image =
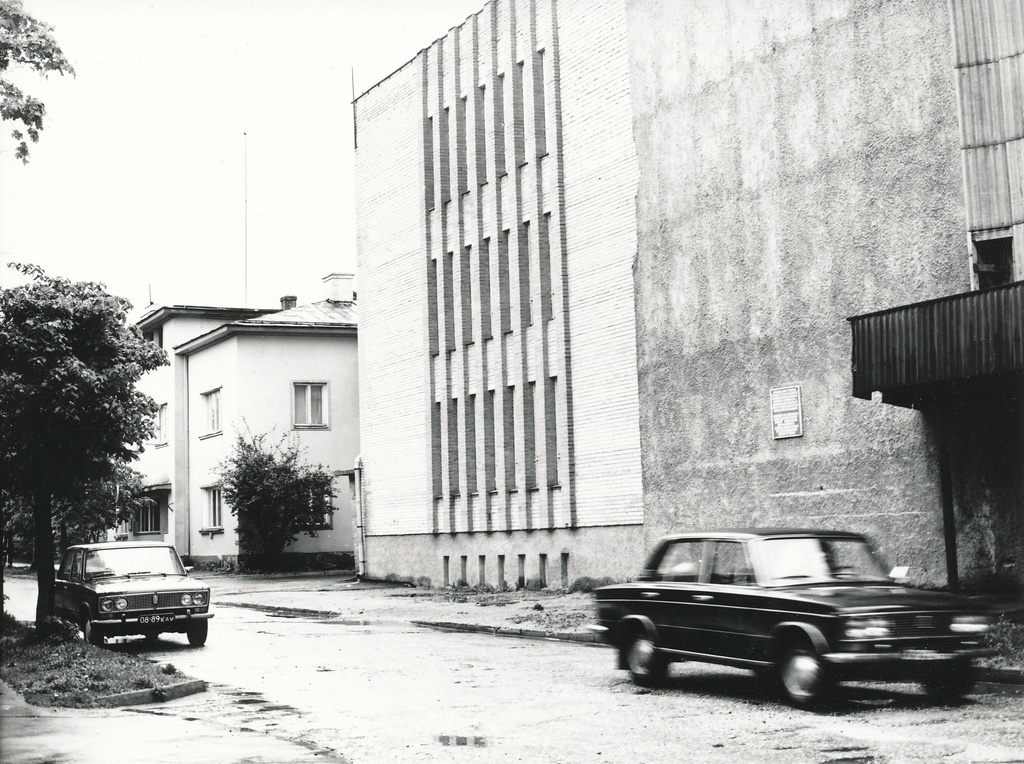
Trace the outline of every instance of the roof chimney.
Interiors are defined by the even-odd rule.
[[[327,299],[342,302],[353,302],[356,298],[353,290],[354,274],[346,273],[333,273],[323,278],[323,282],[326,286]]]
[[[296,307],[297,303],[297,296],[291,295],[284,295],[280,299],[281,310],[288,310]]]

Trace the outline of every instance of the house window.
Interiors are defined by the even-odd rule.
[[[222,517],[222,492],[220,487],[203,488],[206,500],[207,524],[207,528],[219,528],[223,526]]]
[[[294,427],[299,428],[326,427],[327,423],[325,400],[326,400],[326,383],[295,383],[293,387],[293,415]]]
[[[207,435],[221,431],[221,389],[218,388],[202,395],[206,429]]]
[[[310,495],[310,516],[313,521],[307,528],[313,530],[325,530],[333,528],[333,507],[329,496],[323,495]]]
[[[151,497],[145,497],[143,506],[138,509],[135,516],[135,533],[138,534],[160,533],[160,503]]]
[[[154,427],[155,431],[154,436],[154,442],[157,444],[163,444],[167,442],[167,404],[160,404],[155,418]]]
[[[976,239],[974,243],[976,255],[975,270],[977,274],[978,289],[985,289],[1013,282],[1013,237],[994,238]]]

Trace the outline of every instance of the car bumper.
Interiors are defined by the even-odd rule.
[[[994,654],[992,649],[984,647],[951,650],[929,649],[912,649],[882,653],[835,653],[823,655],[822,658],[829,667],[835,678],[839,680],[888,680],[895,681],[906,680],[915,681],[962,664],[971,665],[974,659]]]
[[[153,623],[144,623],[140,621],[140,617],[126,617],[108,620],[95,620],[91,623],[93,629],[104,636],[115,636],[161,632],[185,632],[189,625],[198,621],[213,619],[214,613],[198,613],[196,614],[173,614],[173,620]]]

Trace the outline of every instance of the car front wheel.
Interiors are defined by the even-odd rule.
[[[202,620],[189,626],[187,632],[188,641],[191,646],[198,647],[204,645],[207,639],[208,631],[208,621]]]
[[[83,639],[90,644],[96,646],[103,646],[104,642],[104,637],[94,627],[90,614],[84,614],[82,622]]]
[[[641,687],[656,687],[663,682],[666,674],[667,664],[663,654],[658,650],[655,644],[644,631],[631,635],[625,647],[625,662],[633,682]]]
[[[811,648],[804,646],[796,646],[786,651],[778,665],[778,673],[779,685],[787,702],[799,708],[811,708],[820,705],[830,693],[831,685],[825,666],[816,652]]]

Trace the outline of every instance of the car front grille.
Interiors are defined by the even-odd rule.
[[[925,637],[943,635],[949,635],[951,618],[949,614],[929,612],[921,612],[917,613],[905,613],[896,615],[892,618],[893,624],[893,636],[899,638],[906,638]]]
[[[181,607],[181,596],[182,592],[163,592],[159,593],[140,594],[128,595],[126,598],[128,602],[127,610],[145,610]],[[154,595],[156,598],[156,604],[154,606]]]

